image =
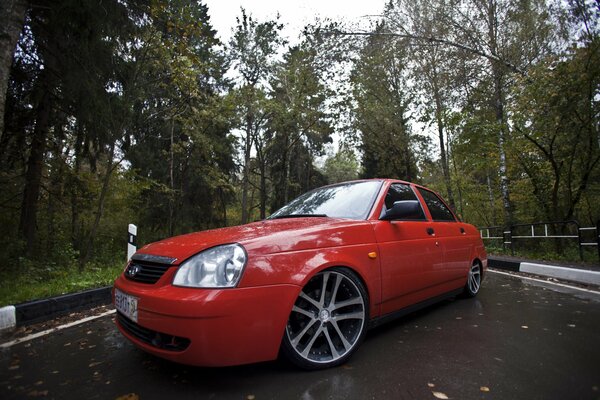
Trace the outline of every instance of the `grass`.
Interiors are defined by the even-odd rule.
[[[25,262],[18,270],[6,270],[0,272],[0,307],[7,305],[16,304],[32,300],[40,299],[111,285],[119,274],[123,271],[124,262],[114,262],[109,264],[89,264],[81,273],[75,266],[59,267],[55,265],[40,267]]]

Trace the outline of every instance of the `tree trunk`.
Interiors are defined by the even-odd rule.
[[[115,167],[113,160],[115,152],[116,143],[113,141],[110,148],[107,161],[106,169],[101,190],[100,196],[98,200],[97,209],[95,215],[94,221],[81,256],[79,260],[79,272],[83,271],[84,266],[89,260],[93,251],[94,240],[97,232],[104,209],[106,198],[108,192],[110,180]]]
[[[76,132],[74,151],[73,179],[70,186],[71,204],[71,241],[74,250],[79,251],[81,250],[81,233],[79,215],[79,197],[81,190],[81,182],[79,176],[81,169],[82,147],[84,131],[83,122],[79,117],[77,121],[78,125]]]
[[[504,101],[503,89],[504,67],[499,61],[489,59],[491,67],[494,90],[493,106],[498,127],[498,141],[499,163],[500,185],[504,214],[504,225],[509,227],[512,223],[512,212],[510,200],[509,184],[505,146],[505,134]],[[492,54],[498,54],[497,35],[497,29],[498,23],[497,19],[496,0],[489,0],[488,5],[488,36],[490,48]]]
[[[20,231],[22,236],[26,242],[26,253],[28,257],[34,253],[36,234],[36,224],[38,205],[43,169],[44,156],[49,125],[50,113],[50,93],[45,86],[38,106],[35,126],[33,134],[30,153],[27,164],[27,169],[25,177],[25,185],[21,210],[20,223]]]
[[[433,69],[433,89],[436,109],[435,112],[436,121],[438,128],[438,136],[440,148],[440,155],[445,184],[447,191],[447,200],[452,209],[456,209],[451,183],[448,159],[445,145],[444,132],[443,109],[437,75],[436,67],[434,64]]]
[[[174,211],[174,152],[173,148],[174,144],[174,118],[171,119],[170,140],[170,148],[169,153],[170,157],[169,170],[169,177],[170,191],[169,195],[168,212],[168,227],[169,237],[173,236],[174,231],[173,227]]]
[[[264,160],[261,160],[260,165],[260,218],[261,220],[266,218],[266,205],[267,200],[266,177],[266,166]]]
[[[241,207],[242,209],[241,224],[244,224],[248,222],[248,191],[249,185],[250,165],[252,142],[252,138],[253,136],[252,131],[253,119],[250,114],[251,110],[248,110],[248,114],[246,118],[246,132],[244,152],[244,164],[243,168],[242,189],[242,202]]]
[[[492,225],[495,226],[497,225],[496,208],[495,204],[495,200],[491,183],[491,178],[490,180],[489,172],[486,171],[486,180],[490,205],[490,206],[492,213]]]
[[[0,25],[0,143],[4,130],[4,119],[6,95],[7,91],[14,51],[23,27],[25,15],[27,8],[28,0],[2,0],[0,3],[0,21],[3,21]]]

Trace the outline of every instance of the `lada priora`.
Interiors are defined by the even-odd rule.
[[[265,220],[244,225],[182,235],[147,245],[138,250],[114,284],[114,303],[117,310],[116,323],[122,334],[144,351],[176,362],[201,366],[228,366],[276,359],[280,353],[302,369],[317,369],[341,365],[357,350],[369,327],[451,296],[473,297],[478,293],[487,265],[487,257],[478,230],[471,225],[459,221],[440,196],[424,187],[399,180],[375,179],[346,182],[315,189],[295,199]]]

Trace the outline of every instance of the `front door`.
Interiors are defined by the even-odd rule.
[[[421,215],[410,220],[378,221],[373,221],[375,235],[379,248],[382,278],[382,298],[381,313],[385,314],[395,311],[425,299],[431,296],[432,288],[443,282],[444,278],[442,251],[431,222],[427,220],[421,206]],[[418,199],[410,185],[401,183],[393,183],[389,188],[385,198],[385,208],[389,209],[397,201]]]

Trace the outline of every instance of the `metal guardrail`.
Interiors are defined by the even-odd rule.
[[[584,259],[583,247],[587,247],[596,246],[598,251],[598,257],[600,261],[600,219],[595,226],[587,227],[581,227],[577,221],[573,220],[569,221],[542,222],[525,224],[517,224],[506,227],[498,226],[482,227],[478,229],[483,240],[502,240],[502,245],[505,250],[508,246],[514,256],[515,241],[522,239],[569,239],[577,241],[580,259]],[[591,236],[586,232],[595,232]],[[522,228],[528,228],[525,233]]]

